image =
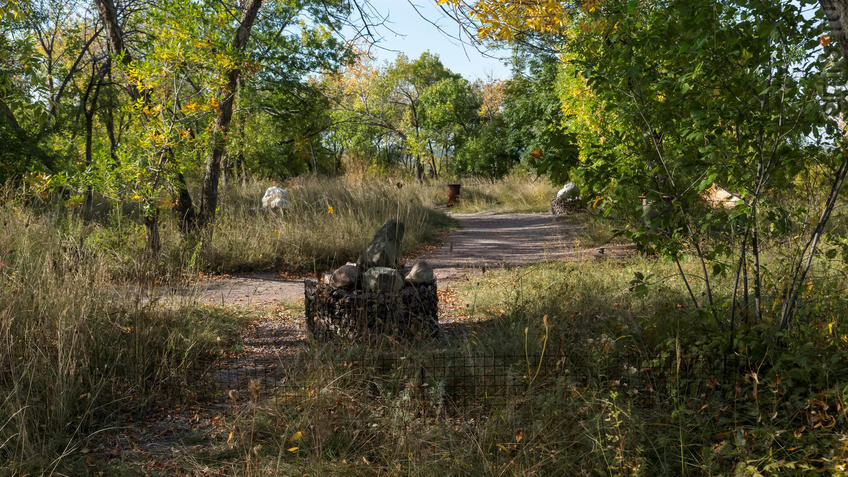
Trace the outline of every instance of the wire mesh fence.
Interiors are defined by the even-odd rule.
[[[339,356],[303,353],[298,357],[236,359],[224,362],[220,361],[198,362],[189,373],[195,389],[218,394],[235,392],[244,395],[296,395],[317,382],[315,374],[321,372],[328,382],[359,382],[382,394],[410,393],[418,396],[436,398],[457,403],[520,396],[529,391],[556,385],[565,386],[583,386],[594,380],[629,393],[673,392],[690,395],[700,395],[725,390],[734,385],[740,373],[725,373],[721,365],[700,359],[680,360],[671,364],[656,364],[649,366],[609,365],[586,368],[585,363],[576,365],[564,351],[546,353],[470,352],[434,352],[415,354],[371,352],[357,355]]]

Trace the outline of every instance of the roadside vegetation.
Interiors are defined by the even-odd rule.
[[[313,276],[355,258],[378,226],[393,217],[405,223],[404,255],[438,241],[453,225],[445,207],[447,183],[463,184],[457,212],[543,212],[562,183],[574,181],[586,208],[564,219],[585,225],[575,245],[599,248],[610,242],[635,244],[640,254],[620,261],[574,261],[495,271],[442,292],[463,299],[447,310],[484,320],[450,340],[418,344],[379,343],[314,346],[285,363],[294,392],[255,389],[220,413],[228,438],[185,456],[178,470],[250,475],[281,474],[686,475],[848,474],[848,321],[848,221],[845,214],[848,2],[841,0],[760,2],[752,0],[558,1],[439,0],[441,8],[472,41],[512,49],[510,80],[469,80],[448,69],[434,52],[377,64],[360,42],[338,36],[345,31],[373,33],[386,20],[363,0],[339,1],[9,0],[0,11],[0,447],[0,475],[71,474],[117,469],[86,452],[98,436],[152,408],[202,402],[193,382],[196,364],[232,354],[250,314],[159,297],[208,275],[261,271]],[[467,401],[421,371],[436,352],[469,369],[480,354],[518,356],[507,372],[521,392]],[[274,211],[259,208],[263,191],[272,183],[288,189],[291,203]],[[394,353],[404,365],[384,364],[381,353]]]
[[[624,261],[582,261],[500,270],[468,282],[459,289],[467,313],[485,318],[470,327],[464,339],[411,346],[383,345],[380,349],[351,343],[321,347],[287,364],[288,386],[254,398],[225,422],[232,439],[215,441],[178,465],[190,471],[206,468],[247,475],[301,472],[320,474],[511,475],[592,474],[599,471],[614,475],[805,475],[812,472],[841,473],[848,464],[844,432],[848,379],[843,363],[848,357],[846,304],[839,299],[798,310],[809,324],[792,335],[762,337],[769,325],[744,317],[729,352],[724,330],[717,327],[711,316],[688,309],[688,293],[674,263],[636,255]],[[511,356],[505,373],[518,385],[510,394],[466,395],[475,383],[483,389],[502,368],[490,368],[480,357]],[[466,376],[468,388],[452,393],[449,378],[431,379],[434,356],[449,360],[438,364]],[[810,291],[846,286],[842,272],[823,275]],[[716,295],[729,299],[732,280],[720,280]],[[697,260],[683,261],[684,270],[697,271]],[[650,277],[647,284],[633,278],[639,275]]]

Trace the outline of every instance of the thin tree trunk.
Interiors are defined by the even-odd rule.
[[[414,163],[416,180],[420,183],[424,182],[423,181],[423,168],[420,157],[420,154],[416,154]]]
[[[228,186],[228,178],[229,172],[228,170],[230,166],[227,153],[221,157],[221,183],[224,189],[226,190]]]
[[[117,168],[120,164],[120,160],[117,155],[118,144],[114,128],[114,124],[113,105],[110,100],[109,104],[105,109],[104,117],[103,119],[109,142],[110,152],[110,156],[112,160],[112,167]]]
[[[226,144],[226,133],[232,118],[234,100],[241,72],[240,68],[232,68],[227,75],[227,83],[221,91],[221,97],[216,118],[213,127],[209,155],[206,162],[202,187],[199,220],[199,225],[207,226],[214,222],[218,200],[218,188],[221,169],[221,159],[225,152]],[[242,17],[236,32],[232,47],[235,52],[242,53],[245,49],[259,10],[262,4],[262,0],[245,0]]]
[[[176,200],[174,206],[174,210],[178,217],[180,230],[183,236],[187,236],[196,230],[196,225],[197,217],[191,196],[189,192],[182,172],[178,172],[176,177],[177,181]]]
[[[756,203],[751,208],[752,220],[752,253],[754,260],[753,266],[754,284],[754,296],[755,316],[757,323],[761,322],[762,315],[761,298],[761,276],[759,254],[758,214]]]
[[[147,234],[147,247],[153,257],[158,257],[161,251],[161,242],[158,223],[159,223],[159,213],[158,208],[152,207],[144,216],[144,223]]]
[[[96,75],[94,65],[92,65],[92,75],[89,81],[89,84],[83,96],[81,105],[83,110],[85,134],[85,162],[86,172],[93,165],[93,150],[92,146],[93,136],[93,122],[99,96],[102,80],[105,76],[105,69]],[[89,181],[84,194],[83,215],[86,221],[91,217],[93,206],[93,191]],[[92,100],[89,102],[90,95]],[[91,93],[93,89],[93,96]]]
[[[94,107],[93,105],[91,111],[86,111],[84,115],[85,117],[85,166],[87,170],[90,168],[93,162],[92,140],[93,130],[93,121]],[[88,182],[84,196],[83,215],[87,221],[91,216],[93,207],[93,194],[92,187],[89,181],[85,181]]]
[[[818,244],[838,199],[848,171],[848,158],[844,158],[840,164],[833,182],[824,207],[814,230],[802,252],[797,265],[794,269],[786,299],[783,304],[781,312],[780,325],[781,330],[787,328],[791,322],[798,296],[811,265]]]
[[[117,9],[113,0],[95,0],[98,8],[99,14],[105,30],[108,44],[112,54],[120,58],[122,64],[126,66],[130,65],[133,60],[131,53],[125,48],[124,35],[117,16]],[[143,98],[147,100],[146,96],[142,90],[140,90],[135,82],[129,81],[126,86],[126,89],[132,98],[136,100]]]

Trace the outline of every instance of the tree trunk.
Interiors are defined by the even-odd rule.
[[[420,154],[416,154],[414,163],[415,173],[416,180],[420,183],[424,182],[423,181],[423,166],[420,158]]]
[[[230,163],[228,159],[228,155],[226,154],[221,157],[221,182],[225,190],[227,189],[228,185],[228,179]]]
[[[844,0],[820,0],[820,4],[831,30],[832,40],[836,41],[844,59],[848,60],[848,1]]]
[[[197,218],[194,206],[183,175],[180,171],[177,175],[176,199],[173,209],[177,215],[179,222],[179,226],[181,233],[185,236],[190,234],[195,231]]]
[[[226,133],[232,118],[234,100],[241,72],[239,68],[232,68],[227,75],[227,83],[221,91],[221,97],[212,131],[212,136],[209,155],[206,162],[201,194],[199,225],[207,226],[214,222],[218,200],[218,188],[221,169],[221,159],[225,152],[226,144]],[[232,45],[235,52],[240,53],[244,52],[252,28],[257,16],[258,11],[262,4],[262,0],[246,0],[244,4],[244,11]]]
[[[92,105],[91,111],[85,111],[85,166],[87,171],[90,168],[93,162],[92,138],[93,132],[93,124],[94,106]],[[93,193],[91,183],[87,180],[88,184],[84,196],[83,215],[87,221],[91,218],[93,206]]]
[[[104,109],[103,120],[109,141],[110,151],[110,156],[113,162],[111,167],[116,168],[120,165],[120,161],[117,155],[118,143],[115,133],[114,122],[114,98],[111,98]],[[106,72],[108,79],[108,83],[112,84],[111,73],[111,59],[107,59],[107,68]]]
[[[154,205],[150,205],[150,209],[144,214],[144,223],[147,234],[147,247],[153,257],[158,257],[161,251],[161,241],[159,232],[158,219],[159,211]]]
[[[123,32],[117,17],[117,10],[113,0],[95,0],[98,8],[100,18],[103,23],[107,38],[107,41],[113,55],[117,56],[125,66],[130,65],[132,61],[132,57],[129,51],[125,48]],[[128,82],[126,88],[131,97],[135,100],[145,97],[143,91],[139,90],[135,82]]]

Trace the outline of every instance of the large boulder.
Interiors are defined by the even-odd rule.
[[[282,211],[286,210],[290,207],[290,203],[288,199],[289,195],[288,191],[279,187],[274,186],[267,189],[262,199],[262,208],[268,210],[278,210]]]
[[[404,226],[402,222],[392,219],[385,224],[377,231],[368,247],[359,258],[357,265],[361,271],[366,271],[373,267],[381,267],[396,268],[399,256],[400,246],[404,233]]]
[[[558,192],[556,197],[560,199],[565,201],[577,199],[579,196],[579,190],[577,186],[574,182],[567,182]]]
[[[406,276],[405,280],[410,283],[416,285],[430,284],[435,283],[435,277],[433,269],[426,261],[420,260],[413,264],[412,268]]]
[[[333,272],[329,283],[336,288],[349,289],[354,287],[359,277],[359,272],[357,266],[351,262],[340,267]]]
[[[395,269],[387,267],[378,267],[372,267],[365,271],[363,275],[363,288],[367,291],[392,294],[398,293],[402,289],[404,284],[404,280],[400,273]]]

